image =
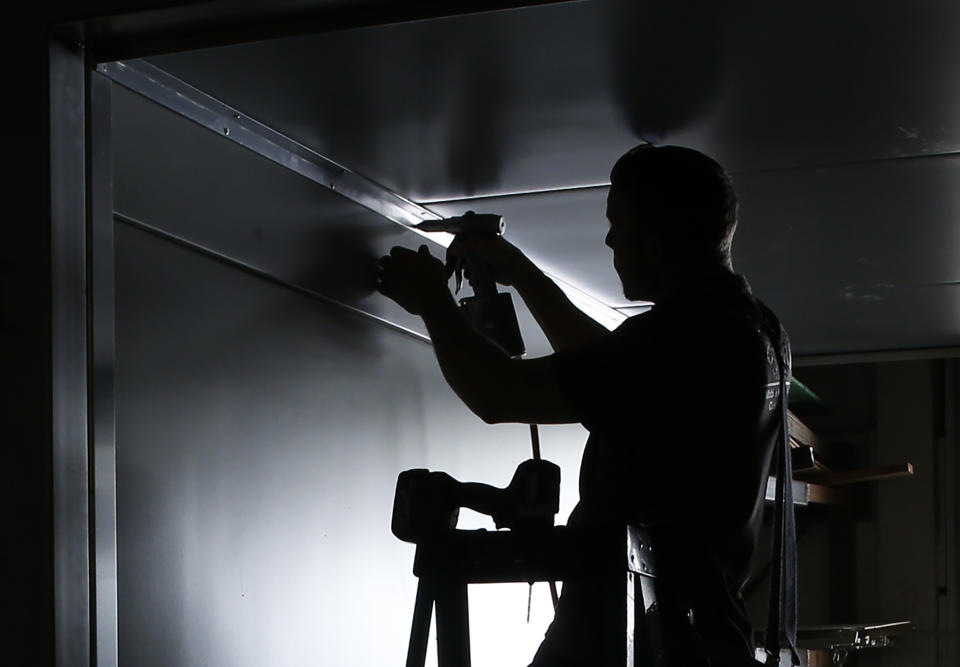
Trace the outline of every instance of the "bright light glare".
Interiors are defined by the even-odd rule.
[[[471,664],[477,667],[524,667],[530,664],[554,615],[552,602],[547,582],[537,582],[532,589],[529,624],[527,620],[527,610],[529,586],[523,583],[505,584],[477,584],[468,586]],[[425,667],[437,667],[435,623],[435,615],[431,626]]]
[[[609,330],[614,330],[627,319],[626,315],[605,304],[593,296],[559,278],[554,275],[550,275],[551,279],[559,286],[574,305],[593,319]]]
[[[575,306],[609,330],[613,330],[625,320],[627,316],[604,303],[592,295],[572,285],[549,271],[544,272],[560,287]],[[444,232],[425,232],[409,225],[403,225],[412,231],[419,234],[445,248],[449,247],[453,240],[454,235]]]

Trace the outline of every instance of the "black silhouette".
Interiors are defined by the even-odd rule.
[[[740,591],[757,544],[768,474],[781,430],[782,400],[789,371],[789,343],[774,315],[753,296],[745,280],[733,272],[730,253],[738,212],[737,198],[728,177],[717,163],[694,149],[643,144],[623,155],[613,168],[607,206],[609,229],[605,238],[627,299],[653,301],[655,307],[609,332],[573,306],[553,282],[503,237],[456,238],[447,257],[478,257],[491,267],[499,283],[515,286],[556,349],[553,355],[531,360],[511,359],[466,324],[448,290],[446,267],[423,247],[417,252],[396,246],[381,262],[379,291],[426,322],[444,378],[467,405],[487,423],[582,423],[589,431],[580,473],[580,501],[568,520],[569,527],[643,525],[653,539],[657,555],[656,595],[662,625],[663,665],[755,665],[754,644]],[[597,664],[601,596],[590,576],[565,582],[556,618],[534,660],[533,666]],[[795,599],[778,595],[772,628],[783,622],[788,637],[795,622]],[[793,591],[792,560],[786,572],[785,590]],[[792,554],[792,537],[784,538],[783,550]]]

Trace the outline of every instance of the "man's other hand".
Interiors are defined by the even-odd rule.
[[[465,234],[460,234],[455,236],[447,251],[447,267],[453,266],[463,260],[478,260],[489,266],[493,273],[494,280],[501,285],[515,285],[527,275],[533,266],[529,259],[516,247],[500,236],[481,236]]]
[[[396,302],[408,312],[415,315],[423,315],[425,309],[443,298],[449,298],[449,291],[447,287],[448,274],[442,262],[431,255],[426,245],[421,245],[417,252],[401,246],[394,246],[389,253],[380,259],[377,280],[377,288],[380,293]]]

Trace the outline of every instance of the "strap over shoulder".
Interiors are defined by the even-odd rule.
[[[765,665],[780,665],[780,648],[789,648],[793,665],[800,665],[800,660],[796,647],[797,607],[797,552],[792,483],[792,466],[789,441],[787,410],[787,396],[790,384],[792,360],[789,339],[782,325],[772,311],[759,301],[755,300],[763,319],[764,332],[769,338],[776,356],[779,378],[778,407],[781,422],[777,444],[774,453],[776,476],[776,487],[773,529],[772,559],[767,628],[764,647],[767,657]]]

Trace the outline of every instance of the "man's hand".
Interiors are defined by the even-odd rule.
[[[496,282],[514,287],[527,305],[555,350],[560,350],[579,346],[595,340],[607,333],[607,329],[592,319],[571,303],[563,291],[517,248],[501,237],[461,235],[455,237],[447,252],[448,266],[454,266],[461,259],[476,259],[490,267]]]
[[[450,298],[447,282],[449,276],[442,262],[431,255],[426,245],[421,245],[418,252],[399,246],[394,246],[388,255],[381,257],[377,281],[377,288],[380,293],[396,302],[408,312],[415,315],[423,315],[425,309],[444,298]]]
[[[475,259],[489,266],[497,283],[504,285],[516,285],[529,275],[533,266],[529,259],[518,249],[501,236],[481,236],[465,234],[460,234],[455,236],[447,251],[447,267],[454,266],[458,261]]]

